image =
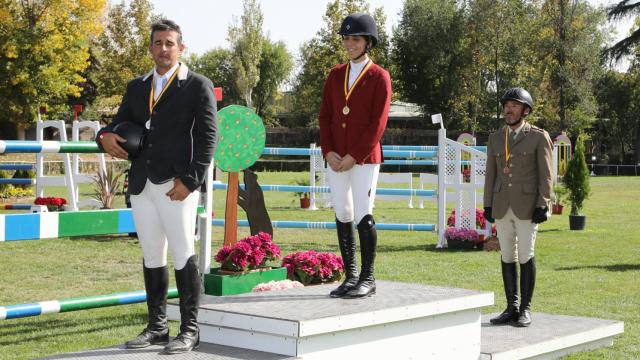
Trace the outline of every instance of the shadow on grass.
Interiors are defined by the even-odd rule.
[[[49,319],[45,320],[34,317],[33,321],[27,322],[22,321],[11,324],[9,320],[4,320],[0,332],[0,346],[7,345],[12,345],[16,343],[16,338],[6,340],[7,337],[15,336],[19,336],[19,342],[23,342],[36,341],[75,334],[97,332],[111,329],[120,326],[140,325],[142,328],[146,322],[147,318],[146,314],[137,314],[133,313],[113,316],[106,316],[94,318],[89,324],[86,318],[76,319]]]
[[[556,268],[556,270],[569,271],[573,270],[594,269],[602,269],[615,272],[636,271],[640,270],[640,264],[614,264],[610,265],[583,265],[566,267],[562,267]]]

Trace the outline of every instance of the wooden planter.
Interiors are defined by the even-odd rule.
[[[278,281],[287,279],[287,271],[284,267],[262,270],[258,269],[250,272],[236,273],[230,273],[226,272],[220,273],[220,268],[213,268],[210,273],[204,275],[204,280],[205,294],[217,296],[232,295],[251,292],[254,287],[259,284],[271,281]]]

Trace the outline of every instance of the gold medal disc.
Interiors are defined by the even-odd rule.
[[[344,106],[343,110],[342,111],[344,115],[348,115],[350,111],[350,108],[348,106]]]
[[[508,167],[504,167],[503,172],[504,174],[508,174],[510,171]]]

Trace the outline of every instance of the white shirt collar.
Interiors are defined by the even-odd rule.
[[[181,63],[178,62],[163,75],[158,74],[155,65],[153,71],[153,75],[155,79],[159,79],[163,77],[166,77],[167,79],[171,78],[171,77]]]
[[[352,71],[358,71],[358,74],[370,60],[368,57],[365,60],[359,63],[354,63],[351,59],[350,62],[350,67]]]
[[[509,128],[510,133],[515,133],[516,137],[525,125],[525,121],[523,120],[518,127],[514,130],[510,127]]]

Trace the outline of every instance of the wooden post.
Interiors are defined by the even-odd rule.
[[[239,180],[238,172],[228,172],[228,185],[226,197],[225,218],[225,226],[224,245],[228,245],[231,246],[237,242],[237,205]]]

